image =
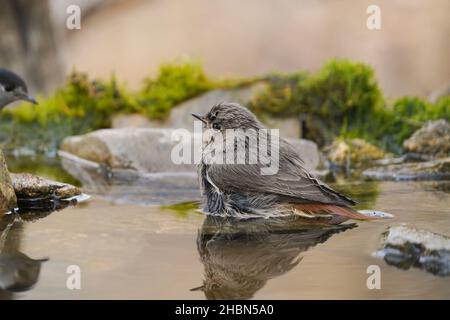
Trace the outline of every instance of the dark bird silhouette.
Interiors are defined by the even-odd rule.
[[[34,98],[29,95],[27,87],[23,79],[13,72],[5,69],[0,69],[0,111],[7,105],[18,100],[22,100],[37,104],[37,102]]]
[[[229,216],[245,218],[260,217],[275,217],[293,215],[300,216],[309,219],[319,220],[331,224],[337,224],[349,219],[367,220],[374,218],[349,208],[355,204],[353,200],[334,190],[308,172],[298,152],[285,140],[268,132],[267,141],[278,140],[278,170],[275,174],[265,175],[261,174],[261,169],[267,166],[260,161],[253,163],[247,161],[253,153],[260,153],[253,146],[259,143],[254,137],[247,135],[240,139],[239,134],[237,139],[227,139],[226,133],[230,129],[241,132],[258,131],[265,128],[255,115],[241,105],[234,103],[222,103],[214,106],[206,115],[192,115],[197,119],[201,120],[210,133],[203,142],[202,159],[199,169],[202,194],[206,197],[204,212],[214,215]],[[246,153],[244,163],[230,163],[225,161],[221,164],[211,162],[210,159],[217,150],[222,150],[224,155],[231,152],[235,155],[244,149]]]

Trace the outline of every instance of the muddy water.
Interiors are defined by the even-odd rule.
[[[395,220],[376,222],[362,222],[337,228],[311,228],[285,223],[269,226],[265,223],[233,223],[209,219],[196,212],[191,204],[174,207],[118,205],[94,195],[90,201],[52,214],[32,222],[1,223],[2,229],[0,262],[7,258],[13,271],[19,268],[23,286],[18,292],[0,291],[0,297],[6,299],[95,299],[196,299],[215,298],[296,299],[341,298],[347,299],[414,298],[450,298],[450,277],[440,277],[418,269],[401,270],[372,255],[377,250],[381,235],[388,226],[402,224],[450,236],[450,201],[448,183],[386,183],[349,183],[338,187],[360,201],[360,208],[371,207],[396,214]],[[366,285],[368,266],[376,264],[381,268],[381,290],[369,290]],[[68,268],[72,265],[79,266],[81,273],[81,290],[67,289]],[[0,284],[8,280],[8,271],[1,271]],[[47,257],[47,261],[35,261]]]

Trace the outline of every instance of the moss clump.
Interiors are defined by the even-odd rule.
[[[450,97],[444,97],[437,103],[433,105],[419,98],[409,97],[402,98],[396,101],[390,106],[386,103],[375,78],[374,71],[370,66],[360,63],[355,63],[345,60],[330,60],[317,74],[297,73],[285,75],[277,75],[268,78],[268,88],[251,101],[250,108],[256,113],[264,116],[283,117],[298,117],[302,127],[302,137],[313,140],[321,146],[329,144],[338,136],[349,139],[356,138],[361,138],[385,150],[397,153],[402,151],[402,142],[423,125],[424,121],[442,118],[450,119]]]
[[[308,73],[304,72],[299,73],[285,74],[273,74],[268,76],[264,79],[268,84],[267,88],[254,98],[250,103],[248,107],[254,112],[262,117],[267,116],[271,116],[281,118],[298,116],[303,111],[301,107],[300,84],[309,77]]]
[[[139,105],[139,109],[151,119],[161,119],[167,116],[173,106],[179,103],[209,90],[215,87],[214,83],[207,78],[200,64],[194,63],[176,63],[172,64],[166,64],[161,67],[156,78],[145,78],[144,85],[138,96]]]
[[[114,115],[121,113],[138,113],[146,115],[149,119],[160,119],[165,117],[176,104],[220,85],[214,83],[206,77],[200,65],[192,62],[166,64],[162,66],[156,78],[148,78],[144,80],[143,88],[135,93],[131,93],[118,83],[114,75],[108,80],[90,80],[86,74],[74,72],[68,76],[65,86],[59,89],[51,96],[47,98],[40,98],[37,106],[25,103],[4,111],[0,120],[0,141],[10,149],[17,148],[24,148],[41,153],[54,153],[65,136],[81,134],[94,130],[110,127]]]
[[[373,70],[367,65],[360,63],[355,63],[345,60],[330,60],[318,73],[311,75],[300,73],[275,77],[269,80],[269,86],[267,90],[253,100],[250,107],[256,112],[263,113],[273,116],[279,117],[298,116],[303,123],[303,136],[313,140],[322,145],[329,143],[333,136],[360,128],[374,112],[378,112],[384,105],[384,100],[380,89],[375,79]]]
[[[46,153],[56,150],[61,140],[68,135],[84,133],[96,129],[110,127],[112,116],[120,112],[133,112],[137,110],[133,97],[127,93],[125,89],[119,86],[114,76],[108,81],[89,80],[85,74],[73,72],[68,78],[65,86],[57,90],[53,95],[46,99],[39,99],[39,104],[35,106],[27,103],[22,104],[16,107],[3,112],[0,124],[0,141],[7,141],[8,147],[24,147]]]

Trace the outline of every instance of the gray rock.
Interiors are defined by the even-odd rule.
[[[2,151],[0,149],[0,214],[9,211],[17,206],[17,201],[12,184],[11,179],[9,174],[4,156]]]
[[[403,226],[391,227],[384,233],[381,248],[375,255],[384,259],[388,265],[392,265],[405,270],[412,268],[418,268],[438,276],[450,276],[450,238],[442,235],[423,230],[420,230]]]
[[[444,158],[430,161],[415,163],[392,164],[371,168],[363,171],[363,176],[371,179],[380,180],[392,180],[396,181],[415,180],[450,180],[450,158]]]
[[[191,164],[175,164],[171,159],[171,154],[173,147],[177,145],[180,141],[172,140],[172,135],[175,129],[107,129],[95,131],[84,135],[68,137],[61,143],[61,150],[76,156],[79,158],[100,164],[112,169],[130,169],[146,173],[171,172],[192,172],[196,170],[195,165]],[[193,153],[193,138],[188,143],[187,148]]]
[[[197,164],[177,164],[173,162],[171,156],[173,147],[178,144],[186,146],[186,150],[191,150],[192,161],[195,141],[200,147],[201,135],[192,136],[191,141],[178,142],[171,139],[175,129],[104,129],[80,136],[69,137],[64,140],[59,153],[64,169],[79,180],[89,192],[98,194],[120,203],[137,203],[146,204],[165,203],[169,204],[178,201],[187,201],[199,198],[197,171]],[[296,148],[304,160],[306,168],[315,169],[319,161],[319,152],[316,144],[310,141],[298,139],[289,139],[290,143]]]
[[[309,170],[313,170],[317,168],[320,162],[320,155],[317,144],[311,140],[289,138],[285,140],[287,140],[298,152],[301,156],[305,164],[305,167],[309,169]]]
[[[193,119],[191,115],[193,113],[206,114],[211,108],[215,104],[227,101],[228,102],[237,102],[245,105],[260,92],[265,89],[266,85],[263,83],[257,83],[255,84],[235,89],[222,89],[212,90],[201,95],[181,103],[173,108],[167,120],[162,122],[160,121],[156,121],[152,122],[152,127],[161,128],[181,128],[193,131]]]
[[[119,114],[114,116],[113,115],[111,126],[111,128],[117,129],[124,128],[144,128],[151,127],[152,123],[147,117],[141,114]]]
[[[193,122],[192,113],[206,114],[211,108],[215,104],[226,101],[240,103],[245,106],[259,93],[266,88],[264,81],[251,85],[233,89],[220,89],[212,90],[199,96],[181,103],[173,108],[167,119],[163,120],[149,120],[144,116],[139,114],[121,115],[115,116],[112,121],[112,128],[181,128],[193,131]],[[264,121],[268,128],[280,129],[280,136],[291,138],[300,138],[300,123],[298,119],[292,118],[286,119],[268,119]]]
[[[142,205],[169,204],[174,204],[187,201],[200,200],[197,172],[173,172],[149,173],[136,171],[131,169],[109,168],[104,165],[80,158],[76,156],[60,150],[59,154],[63,168],[72,175],[82,182],[83,188],[87,192],[100,196],[118,204],[125,204],[129,203]]]
[[[442,119],[440,120],[427,122],[423,127],[418,130],[408,139],[404,141],[403,146],[406,152],[422,154],[437,157],[450,157],[450,125],[446,119]]]
[[[191,158],[193,163],[194,151],[199,153],[200,149],[194,149],[195,146],[200,146],[201,142],[201,134],[191,135],[191,140],[183,142],[171,139],[177,129],[105,129],[92,132],[85,135],[69,137],[65,139],[61,145],[61,151],[74,155],[79,158],[100,164],[112,169],[130,169],[145,173],[178,172],[196,172],[196,164],[177,164],[172,161],[172,151],[175,146],[180,144],[186,147],[186,150],[190,150]],[[319,163],[319,154],[317,146],[314,142],[300,139],[287,139],[298,151],[305,162],[307,168],[314,169]]]
[[[264,120],[265,125],[269,128],[275,129],[279,129],[279,134],[281,137],[290,138],[296,139],[301,137],[301,128],[299,119],[295,118],[272,118]]]

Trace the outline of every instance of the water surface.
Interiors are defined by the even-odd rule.
[[[366,182],[340,184],[339,189],[351,194],[359,203],[359,208],[373,208],[395,214],[396,219],[386,221],[349,223],[345,226],[336,228],[306,228],[297,224],[280,223],[276,226],[258,222],[234,223],[208,218],[195,211],[196,205],[186,204],[175,206],[117,204],[94,195],[90,201],[51,214],[33,222],[19,221],[12,223],[3,220],[0,229],[2,250],[0,256],[16,265],[21,263],[25,279],[35,277],[37,281],[32,288],[22,288],[20,292],[0,291],[0,297],[6,299],[201,299],[209,298],[312,299],[450,298],[450,277],[439,277],[418,269],[401,270],[372,255],[378,249],[381,235],[391,225],[404,224],[450,236],[450,201],[448,184],[431,182]],[[376,264],[381,267],[381,290],[369,290],[366,285],[368,266]],[[65,284],[69,276],[66,271],[70,265],[78,265],[81,271],[81,290],[69,290]],[[48,261],[36,261],[46,257]]]

